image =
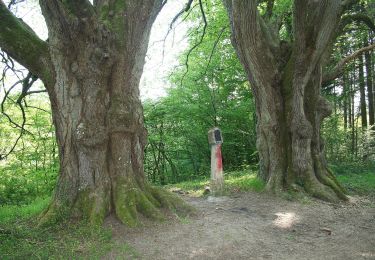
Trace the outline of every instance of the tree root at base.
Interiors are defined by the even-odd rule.
[[[171,213],[184,217],[195,211],[194,208],[189,205],[176,195],[166,190],[145,184],[143,190],[134,184],[130,189],[128,185],[116,185],[111,196],[101,192],[88,190],[80,192],[76,200],[73,204],[73,207],[68,207],[69,203],[63,203],[59,200],[55,198],[50,204],[48,208],[42,214],[39,219],[39,224],[44,226],[49,225],[66,220],[82,220],[94,225],[101,225],[109,214],[114,214],[125,226],[134,227],[141,225],[143,217],[157,221],[165,220],[167,215]]]
[[[123,190],[119,193],[115,193],[115,212],[120,221],[126,225],[131,227],[138,226],[140,224],[140,216],[155,220],[164,220],[166,215],[166,211],[173,212],[180,216],[185,216],[194,210],[180,198],[178,196],[160,188],[148,186],[145,190],[141,190],[138,188],[133,188],[129,190]]]
[[[321,168],[316,170],[315,172],[309,172],[304,174],[304,178],[299,183],[293,182],[288,184],[277,182],[268,181],[266,185],[265,190],[277,196],[281,194],[288,189],[301,192],[306,193],[311,196],[325,201],[332,202],[347,201],[348,197],[344,194],[346,193],[344,189],[338,182],[333,174],[329,170],[325,168]]]

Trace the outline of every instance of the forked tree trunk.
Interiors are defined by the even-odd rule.
[[[141,215],[155,219],[163,219],[162,207],[179,210],[188,210],[181,200],[165,191],[151,187],[146,181],[143,170],[144,149],[147,139],[147,133],[144,127],[142,106],[139,97],[139,82],[143,68],[151,25],[161,7],[161,1],[120,1],[125,3],[120,5],[117,1],[105,1],[94,10],[90,7],[72,10],[54,1],[41,1],[41,5],[49,30],[49,45],[55,80],[55,84],[48,87],[51,100],[53,116],[59,148],[60,160],[60,173],[52,203],[41,219],[41,223],[50,222],[62,217],[70,217],[80,219],[86,219],[95,224],[100,224],[108,214],[113,213],[125,224],[132,226],[138,225]]]
[[[256,1],[247,0],[243,1],[227,0],[225,2],[232,25],[232,40],[241,61],[247,73],[256,101],[257,125],[257,146],[260,157],[260,167],[259,174],[267,183],[266,188],[276,193],[286,189],[302,187],[306,192],[324,200],[335,201],[339,199],[346,199],[344,191],[328,168],[324,154],[324,143],[320,135],[320,128],[322,120],[331,114],[330,104],[320,95],[322,72],[322,56],[327,47],[331,43],[341,9],[338,1],[295,1],[294,14],[294,44],[289,44],[279,40],[276,33],[267,21],[260,16],[257,10]]]

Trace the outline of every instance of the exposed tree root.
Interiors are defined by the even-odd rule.
[[[338,202],[339,200],[338,196],[335,193],[331,188],[323,184],[317,180],[314,175],[314,177],[305,178],[304,187],[307,193],[317,198],[325,201],[334,202]]]
[[[128,189],[120,189],[114,192],[114,201],[115,213],[119,220],[128,226],[133,227],[141,224],[140,217],[142,216],[151,219],[160,221],[165,219],[165,214],[169,214],[165,211],[171,211],[181,216],[185,216],[194,209],[185,203],[185,202],[174,194],[160,188],[153,187],[146,185],[145,189],[135,188],[135,187]]]
[[[165,220],[167,215],[171,213],[181,216],[186,216],[195,210],[176,195],[161,188],[153,187],[145,183],[142,189],[136,184],[130,184],[125,182],[121,183],[118,182],[113,188],[111,196],[103,191],[95,191],[89,190],[81,191],[72,207],[67,206],[67,203],[61,203],[58,199],[53,200],[49,206],[39,219],[39,225],[49,225],[66,219],[86,221],[93,225],[101,225],[106,217],[112,213],[124,224],[130,227],[141,226],[143,217],[153,220],[160,221]]]
[[[46,226],[54,224],[60,221],[65,217],[68,216],[69,210],[65,203],[60,202],[62,201],[57,200],[53,200],[49,205],[47,209],[44,211],[42,213],[39,217],[38,226]]]
[[[346,193],[344,189],[339,183],[336,178],[328,168],[323,164],[319,158],[314,158],[315,166],[315,170],[316,176],[321,183],[332,190],[333,190],[337,197],[341,200],[347,201],[348,199],[346,195],[344,194]]]
[[[266,191],[277,195],[283,192],[283,190],[288,189],[307,193],[309,195],[325,201],[333,202],[346,201],[348,200],[345,189],[340,185],[336,178],[326,165],[324,158],[319,155],[315,155],[313,158],[313,167],[310,167],[303,172],[297,175],[296,173],[292,172],[288,173],[284,172],[273,172],[271,173],[266,185]],[[293,176],[292,181],[284,180],[279,181],[280,176],[285,178]]]

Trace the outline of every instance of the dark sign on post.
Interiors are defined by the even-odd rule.
[[[210,145],[212,145],[221,144],[223,142],[222,133],[221,135],[221,130],[219,128],[215,127],[215,128],[209,130],[208,133],[208,140]]]
[[[222,138],[221,131],[219,129],[215,129],[214,132],[215,140],[217,144],[220,143],[222,143]]]

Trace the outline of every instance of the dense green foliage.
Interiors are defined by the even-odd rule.
[[[13,153],[5,160],[0,162],[0,205],[5,204],[21,204],[28,203],[38,197],[50,196],[55,184],[57,175],[58,161],[57,149],[53,126],[51,120],[51,115],[49,111],[49,104],[46,96],[41,95],[39,96],[31,96],[26,99],[25,113],[27,113],[27,119],[25,129],[21,138]],[[1,127],[0,136],[0,148],[1,154],[5,154],[11,147],[20,134],[20,130],[14,127],[5,116],[0,118]],[[21,112],[17,105],[11,102],[5,102],[6,111],[15,123],[21,124],[22,118]]]
[[[145,112],[146,126],[149,132],[149,143],[146,150],[146,173],[153,182],[163,184],[195,178],[199,176],[208,176],[210,164],[210,155],[207,134],[209,129],[216,126],[222,130],[224,140],[223,151],[223,157],[225,169],[230,170],[241,169],[249,165],[256,166],[257,160],[256,148],[255,117],[254,101],[241,65],[229,40],[230,32],[226,15],[222,5],[207,4],[208,13],[215,14],[207,17],[208,26],[205,33],[204,41],[193,50],[191,49],[200,42],[202,32],[193,27],[190,32],[190,48],[180,55],[181,65],[171,72],[170,81],[174,87],[169,88],[167,96],[158,100],[149,100],[145,102]],[[199,25],[199,15],[194,11],[191,20]]]

